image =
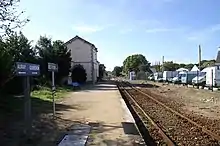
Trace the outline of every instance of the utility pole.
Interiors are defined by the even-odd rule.
[[[199,57],[198,55],[199,59],[199,69],[201,72],[201,46],[199,44]]]
[[[161,71],[161,65],[159,60],[158,64],[159,68],[159,71]]]
[[[162,56],[162,73],[164,70],[164,56]]]

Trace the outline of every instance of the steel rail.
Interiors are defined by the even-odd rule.
[[[143,114],[152,124],[158,131],[158,134],[159,132],[165,142],[168,146],[175,146],[174,142],[167,136],[164,132],[153,120],[149,115],[145,113],[145,112],[134,99],[131,94],[127,92],[125,88],[123,86],[119,86],[120,89],[121,87],[126,94],[139,109]],[[136,113],[138,113],[136,109],[134,108],[133,108]]]
[[[159,101],[152,96],[148,94],[133,86],[129,83],[129,86],[140,93],[146,96],[155,102],[159,104],[168,110],[172,112],[182,118],[186,120],[192,124],[202,129],[202,131],[209,135],[215,139],[219,141],[220,141],[220,136],[216,134],[202,126],[198,124],[192,120],[178,112],[169,107],[163,103]]]

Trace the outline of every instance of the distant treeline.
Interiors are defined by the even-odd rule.
[[[191,64],[186,64],[180,63],[182,64],[175,63],[172,61],[167,61],[165,62],[164,62],[163,66],[161,65],[152,65],[151,67],[155,68],[157,70],[155,71],[160,71],[164,70],[169,71],[174,71],[180,68],[185,68],[190,70],[194,65],[200,66],[199,65],[198,63],[196,64],[189,63]],[[213,66],[215,64],[215,60],[202,60],[201,63],[201,70],[209,66]]]

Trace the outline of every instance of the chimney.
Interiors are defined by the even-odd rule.
[[[219,46],[217,55],[215,65],[218,65],[219,67],[220,63],[220,48]]]
[[[199,44],[199,57],[198,55],[199,59],[199,70],[201,70],[201,46]]]

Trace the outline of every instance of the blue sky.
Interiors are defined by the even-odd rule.
[[[64,0],[60,1],[56,0],[39,0],[35,1],[27,0],[21,0],[20,9],[25,10],[25,15],[31,20],[22,30],[25,35],[30,39],[36,41],[40,35],[46,35],[55,39],[67,41],[76,35],[78,35],[96,45],[98,49],[98,58],[100,62],[105,64],[108,70],[112,70],[115,65],[122,65],[123,60],[129,55],[139,53],[145,55],[147,60],[151,62],[161,61],[162,56],[165,55],[165,61],[170,61],[187,63],[192,62],[197,62],[198,58],[198,45],[201,44],[202,48],[202,59],[214,59],[217,53],[217,49],[220,45],[220,0],[131,0]]]

